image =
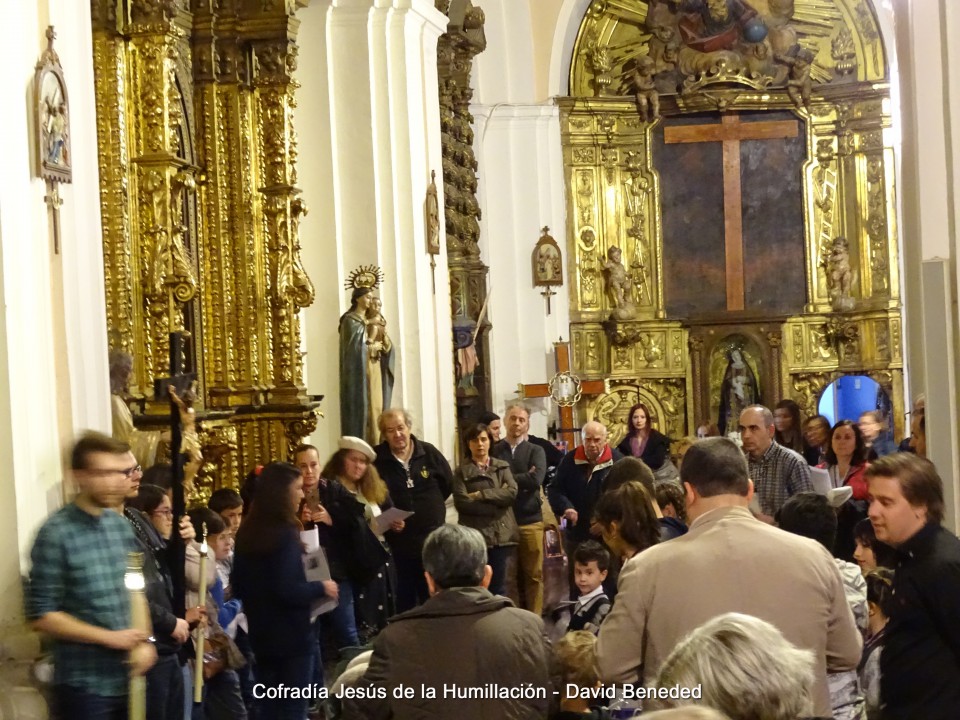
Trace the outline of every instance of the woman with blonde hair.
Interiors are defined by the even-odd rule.
[[[328,559],[332,575],[340,584],[341,604],[353,604],[357,631],[361,644],[365,644],[385,626],[387,619],[395,613],[395,594],[396,580],[393,559],[384,538],[384,531],[402,532],[405,524],[401,519],[384,528],[378,520],[383,511],[393,506],[386,486],[373,464],[375,452],[363,439],[346,436],[339,439],[337,451],[324,466],[321,474],[327,481],[325,506],[332,519],[328,548]]]

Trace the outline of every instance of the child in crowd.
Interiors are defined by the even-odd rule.
[[[208,503],[208,508],[219,515],[226,527],[225,534],[230,540],[226,554],[222,560],[218,559],[217,564],[217,573],[223,585],[225,595],[229,600],[230,594],[229,576],[232,569],[233,557],[233,539],[240,524],[242,517],[243,500],[236,490],[229,488],[222,488],[213,492]]]
[[[187,604],[207,604],[209,618],[217,618],[216,622],[211,621],[205,631],[204,682],[202,713],[198,714],[198,706],[193,707],[193,720],[246,720],[247,714],[236,669],[246,664],[243,656],[223,628],[229,626],[239,609],[239,602],[224,603],[224,587],[217,571],[217,563],[230,555],[233,539],[220,515],[206,507],[190,510],[188,514],[199,538],[203,528],[208,549],[206,568],[206,599],[199,598],[200,570],[200,554],[198,546],[193,542],[186,547],[185,575]],[[193,691],[191,686],[189,690],[191,700]]]
[[[253,687],[254,683],[254,656],[245,630],[246,622],[240,601],[234,598],[230,584],[230,575],[233,564],[233,550],[236,533],[241,523],[243,515],[244,501],[240,493],[230,488],[222,488],[213,492],[208,503],[208,508],[219,515],[226,527],[226,532],[230,537],[229,548],[225,557],[218,557],[216,562],[218,577],[223,586],[222,608],[220,622],[230,638],[234,641],[246,660],[246,664],[237,670],[243,699],[249,716],[253,717],[254,705]]]
[[[685,506],[686,501],[684,488],[674,482],[658,482],[654,485],[655,497],[664,519],[668,518],[682,527],[682,535],[687,531],[686,520],[687,522]]]
[[[554,650],[557,671],[561,677],[563,690],[560,711],[552,716],[552,720],[607,720],[611,717],[605,708],[598,706],[591,707],[590,700],[581,696],[579,692],[570,694],[566,692],[568,686],[574,686],[579,690],[593,690],[600,687],[598,672],[596,650],[596,638],[592,633],[582,630],[577,630],[569,633],[556,643]],[[598,544],[591,541],[582,545],[596,545],[602,549]],[[596,564],[598,560],[591,560],[590,563]]]
[[[868,720],[877,720],[881,717],[880,700],[880,659],[888,617],[889,606],[893,597],[892,591],[893,571],[886,568],[878,568],[866,573],[867,594],[869,618],[869,628],[864,644],[862,658],[858,667],[858,673],[865,702],[865,706]]]
[[[612,604],[603,589],[602,583],[606,579],[610,564],[610,552],[596,541],[588,541],[579,545],[574,554],[574,579],[580,594],[574,607],[568,627],[568,632],[585,630],[597,635],[602,622],[609,612]]]

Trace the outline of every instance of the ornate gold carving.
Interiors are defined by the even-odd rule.
[[[834,70],[841,77],[845,77],[856,71],[856,51],[852,35],[849,29],[845,26],[841,26],[831,42],[831,56],[834,62]]]
[[[596,236],[592,228],[586,227],[581,232],[578,246],[580,261],[579,265],[580,283],[580,297],[581,307],[585,310],[599,308],[600,302],[600,263],[598,255],[598,249]]]
[[[804,416],[810,416],[818,414],[818,399],[823,390],[838,376],[832,372],[807,372],[792,375],[792,385],[795,399],[802,408]]]
[[[882,297],[886,295],[889,287],[887,253],[888,248],[883,160],[881,156],[870,156],[867,161],[867,209],[866,230],[870,243],[870,266],[873,295]]]
[[[300,261],[299,223],[306,211],[296,189],[296,139],[293,123],[296,59],[296,2],[280,0],[252,3],[187,3],[183,0],[133,0],[118,14],[113,0],[93,0],[94,58],[107,308],[110,343],[135,355],[133,395],[143,399],[155,425],[167,411],[167,400],[152,401],[153,378],[168,374],[168,332],[186,329],[194,344],[186,360],[198,375],[197,419],[206,460],[199,476],[197,500],[222,482],[235,483],[253,464],[266,458],[285,459],[289,448],[286,422],[313,414],[315,405],[303,394],[299,309],[313,300],[313,289]],[[152,422],[145,414],[135,419],[140,424]]]

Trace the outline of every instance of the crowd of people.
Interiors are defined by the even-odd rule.
[[[237,490],[222,488],[181,518],[173,517],[170,468],[141,469],[122,441],[89,432],[76,443],[71,460],[78,496],[44,523],[35,540],[25,610],[34,627],[55,639],[53,694],[61,718],[127,718],[131,677],[146,677],[146,717],[151,720],[357,718],[711,718],[785,720],[804,718],[952,718],[960,704],[960,640],[952,607],[960,600],[960,541],[943,527],[944,485],[925,455],[922,409],[915,409],[908,451],[897,452],[874,412],[832,425],[819,415],[802,423],[797,405],[786,400],[774,409],[749,405],[738,417],[742,447],[705,426],[675,456],[645,404],[630,409],[625,440],[612,448],[604,425],[589,421],[582,429],[582,443],[563,455],[550,442],[529,435],[529,411],[518,403],[463,429],[464,458],[453,467],[435,446],[413,435],[413,418],[403,409],[388,409],[377,419],[382,442],[374,448],[358,437],[343,437],[325,463],[315,445],[300,445],[289,462],[274,461],[252,471]],[[569,594],[556,607],[544,607],[545,532],[555,520],[563,536]],[[833,487],[850,487],[840,502],[812,490],[810,465],[821,466]],[[142,554],[143,596],[131,592],[129,552]],[[329,571],[316,580],[312,536]],[[448,500],[458,512],[458,524],[446,524]],[[198,671],[195,646],[202,635],[205,652]],[[176,547],[186,549],[179,583]]]

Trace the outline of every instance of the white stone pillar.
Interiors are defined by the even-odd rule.
[[[308,387],[311,392],[326,394],[323,410],[326,417],[314,437],[323,449],[330,449],[339,435],[339,390],[337,319],[350,303],[343,285],[349,272],[360,265],[376,264],[383,268],[386,280],[380,290],[389,333],[397,348],[397,375],[392,404],[405,406],[417,417],[415,431],[451,454],[455,413],[449,289],[445,252],[436,258],[436,289],[434,293],[425,239],[424,202],[432,168],[442,193],[438,87],[436,64],[437,40],[446,27],[446,19],[429,0],[336,0],[315,5],[300,13],[301,83],[297,124],[300,140],[300,180],[309,206],[318,198],[321,218],[310,217],[301,227],[304,263],[318,290],[318,301],[305,312]]]
[[[954,359],[960,356],[960,332],[956,308],[960,262],[960,241],[957,233],[960,216],[960,134],[960,78],[950,70],[960,64],[960,10],[956,3],[912,0],[908,3],[895,5],[898,56],[901,73],[901,106],[903,157],[901,193],[903,210],[900,226],[904,258],[907,352],[913,393],[926,392],[926,429],[929,458],[935,463],[946,485],[947,524],[956,530],[960,509],[960,449],[956,430],[960,421],[960,373]]]
[[[0,184],[0,408],[0,548],[0,658],[32,659],[38,651],[36,637],[24,633],[21,578],[29,570],[29,553],[39,524],[62,503],[63,456],[78,429],[88,427],[110,432],[110,417],[99,200],[96,119],[92,71],[92,38],[89,4],[51,0],[38,3],[14,3],[4,8],[5,40],[0,45],[0,97],[0,134],[7,144]],[[56,48],[64,69],[69,96],[72,185],[61,185],[61,253],[54,253],[44,182],[36,177],[37,111],[33,88],[34,67],[46,46],[45,29],[49,23],[57,28]],[[9,710],[17,717],[46,717],[42,699],[28,687],[26,670],[15,663],[0,662],[0,695],[9,700],[0,709],[0,718]]]
[[[480,170],[478,193],[482,211],[481,250],[491,272],[489,316],[493,326],[490,345],[494,411],[502,412],[506,404],[517,399],[517,383],[545,383],[555,372],[553,345],[560,337],[569,342],[569,294],[570,270],[566,247],[566,219],[559,110],[551,101],[543,104],[477,105],[470,107],[476,119],[475,150]],[[551,315],[547,315],[546,302],[532,283],[532,255],[542,227],[548,225],[564,256],[564,285],[554,289],[558,292],[551,300]],[[547,401],[530,401],[532,432],[543,437],[555,414]]]

